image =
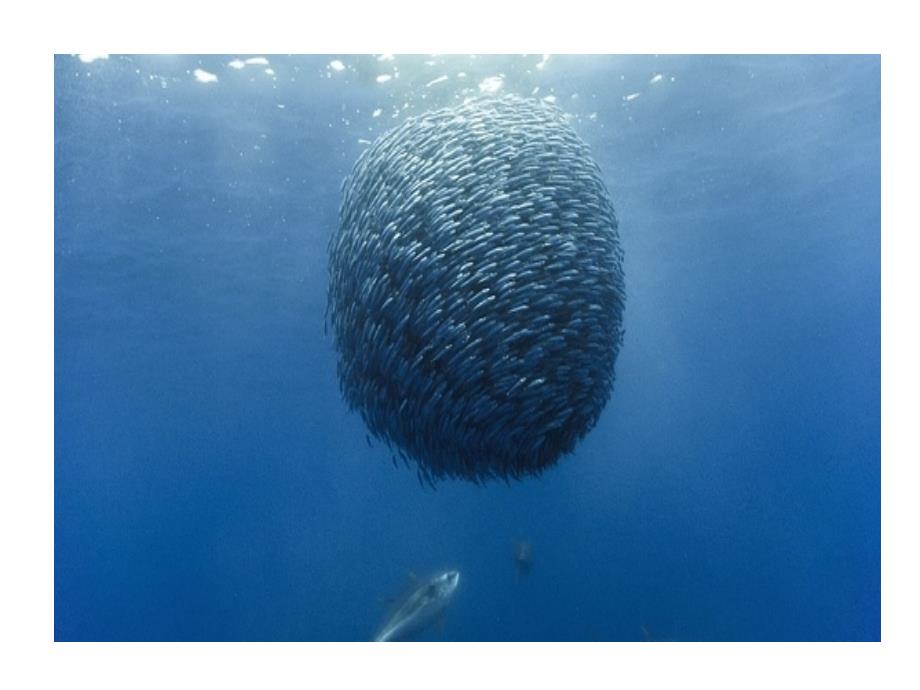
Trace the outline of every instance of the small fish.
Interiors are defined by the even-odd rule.
[[[349,407],[361,413],[371,433],[399,453],[394,461],[416,466],[419,483],[427,487],[448,476],[477,482],[537,475],[570,451],[595,423],[614,383],[614,364],[622,342],[625,291],[616,216],[602,177],[587,148],[558,110],[537,100],[495,94],[409,118],[364,149],[343,186],[338,229],[329,242],[328,324],[336,351],[340,389]]]
[[[514,547],[514,559],[518,573],[518,578],[529,574],[533,564],[533,548],[530,542],[526,540],[519,540]]]

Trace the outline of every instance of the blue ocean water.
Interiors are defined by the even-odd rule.
[[[423,640],[879,640],[880,636],[880,59],[875,56],[384,57],[360,56],[61,56],[55,59],[55,635],[58,640],[370,640],[386,617],[385,601],[404,590],[409,574],[458,568],[463,578],[442,627],[422,631]],[[597,426],[573,453],[541,478],[482,487],[456,481],[426,489],[378,443],[368,446],[362,421],[340,399],[331,337],[324,335],[327,243],[336,226],[340,184],[366,143],[409,115],[484,91],[554,99],[595,154],[618,212],[627,283],[626,334],[613,395]],[[520,538],[533,544],[533,568],[519,576],[512,556]]]

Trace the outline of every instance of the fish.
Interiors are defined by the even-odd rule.
[[[533,564],[533,548],[529,541],[525,540],[519,540],[514,547],[514,559],[518,574],[518,580],[522,576],[529,574]]]
[[[614,365],[624,339],[623,317],[626,295],[618,225],[610,196],[590,152],[556,106],[511,95],[482,97],[408,118],[364,149],[343,185],[338,227],[329,240],[327,319],[336,352],[338,385],[349,408],[361,414],[371,436],[400,450],[424,486],[449,477],[479,482],[538,475],[571,451],[596,422],[615,384]]]
[[[448,570],[436,574],[418,584],[400,604],[374,638],[374,642],[380,642],[404,640],[424,629],[441,616],[455,594],[460,580],[460,572],[456,570]]]

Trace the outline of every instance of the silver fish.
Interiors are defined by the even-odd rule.
[[[460,580],[460,571],[450,570],[435,575],[419,584],[396,609],[393,614],[373,640],[377,642],[394,641],[406,638],[424,629],[441,615],[455,594]]]

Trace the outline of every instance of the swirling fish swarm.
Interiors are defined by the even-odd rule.
[[[588,149],[555,107],[543,102],[509,96],[477,99],[410,119],[377,139],[362,155],[344,184],[338,229],[329,245],[329,316],[338,357],[338,377],[345,401],[360,413],[371,432],[417,465],[420,479],[458,477],[477,481],[537,474],[568,453],[595,424],[612,391],[615,360],[621,344],[625,292],[617,224],[610,198]]]

